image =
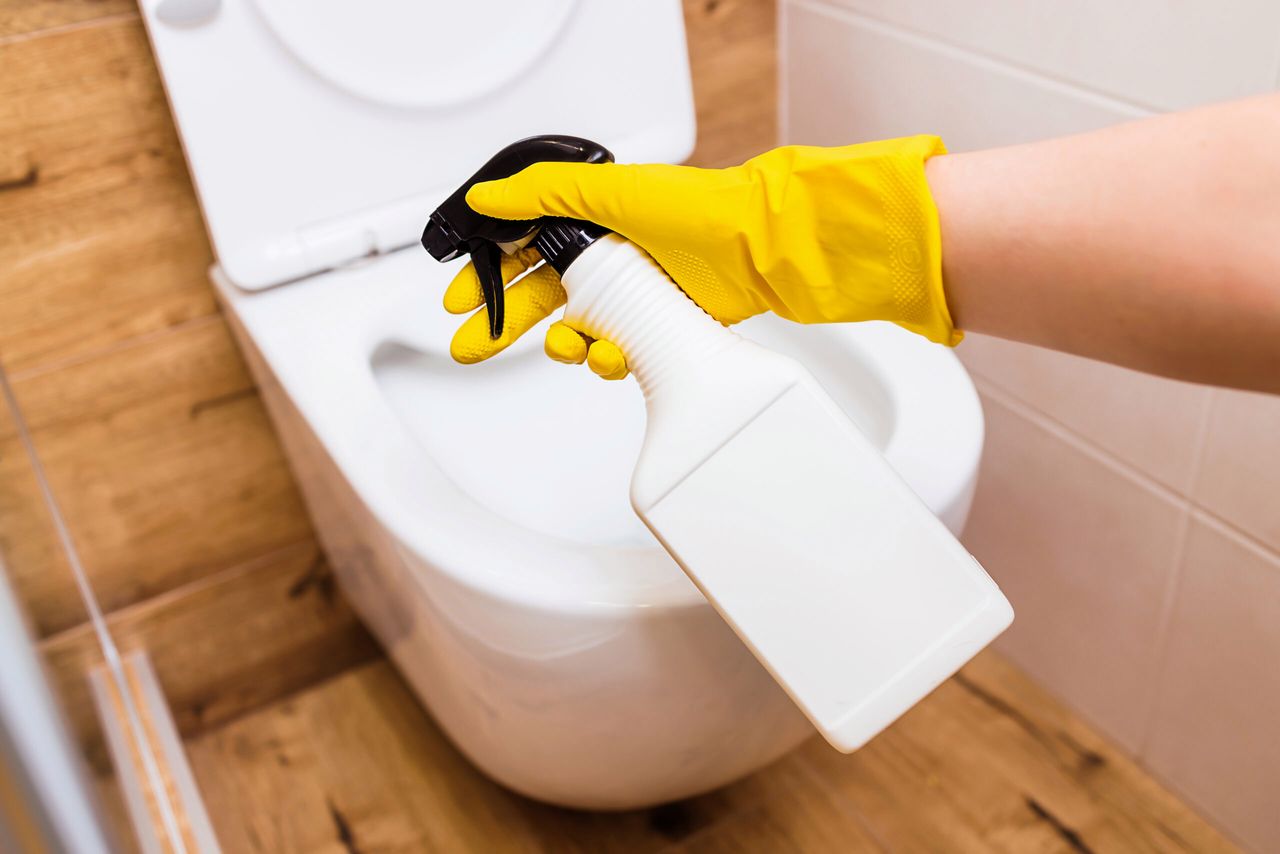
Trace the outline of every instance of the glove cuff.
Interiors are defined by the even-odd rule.
[[[893,141],[894,153],[878,160],[880,191],[883,206],[887,264],[890,281],[893,316],[888,319],[937,343],[954,346],[963,339],[963,333],[955,328],[947,306],[942,277],[942,253],[939,215],[925,176],[924,164],[930,157],[947,152],[938,136],[922,135]]]

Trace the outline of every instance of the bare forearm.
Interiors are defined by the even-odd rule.
[[[952,317],[961,328],[1036,344],[1182,379],[1280,392],[1280,94],[1136,122],[1093,133],[1014,147],[932,158],[927,174],[942,220],[944,279]]]

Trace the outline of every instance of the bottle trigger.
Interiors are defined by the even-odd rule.
[[[471,255],[488,313],[490,339],[500,338],[504,329],[504,294],[501,270],[502,254],[515,251],[531,242],[537,247],[545,262],[560,273],[589,245],[609,230],[592,223],[545,217],[534,220],[503,220],[478,213],[466,203],[466,193],[474,184],[510,177],[533,163],[546,162],[606,163],[613,161],[613,155],[600,144],[578,137],[559,135],[542,135],[521,140],[499,151],[432,212],[422,234],[422,245],[436,261],[451,261],[466,253]],[[540,242],[536,238],[543,227],[552,223],[555,232]]]
[[[505,303],[501,269],[502,251],[497,244],[484,240],[474,240],[469,250],[480,285],[488,315],[490,338],[496,340],[502,335],[504,328],[504,311]]]

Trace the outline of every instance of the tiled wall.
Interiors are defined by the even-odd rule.
[[[250,378],[218,311],[207,277],[210,250],[140,18],[132,0],[28,0],[0,11],[0,366],[9,378],[94,593],[123,647],[147,646],[185,731],[195,731],[373,656],[373,646],[339,596],[327,595],[309,521]],[[99,770],[105,765],[84,676],[102,654],[86,621],[86,607],[58,543],[9,413],[0,413],[0,550],[61,693],[70,720]]]
[[[1280,442],[1280,399],[1178,383],[1032,347],[972,335],[958,349],[983,394],[988,421],[987,449],[967,542],[1012,598],[1019,617],[999,646],[1249,847],[1280,849]],[[921,132],[940,133],[953,151],[995,146],[1087,130],[1163,111],[1275,89],[1280,82],[1280,5],[1270,0],[1146,0],[1047,4],[1002,0],[949,3],[942,0],[788,0],[782,7],[782,136],[788,143],[835,144]]]

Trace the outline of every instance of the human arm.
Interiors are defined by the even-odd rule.
[[[941,217],[943,277],[947,301],[957,326],[1185,380],[1280,393],[1280,93],[1120,125],[1095,132],[1017,146],[931,158],[924,168]]]
[[[1186,380],[1280,392],[1280,147],[1280,95],[1270,95],[1054,140],[948,156],[933,137],[918,137],[830,149],[795,147],[775,150],[729,171],[682,167],[539,164],[512,178],[475,188],[467,200],[486,213],[515,219],[550,214],[593,219],[637,241],[660,261],[686,293],[717,319],[731,323],[767,309],[802,323],[887,319],[948,345],[958,342],[957,328],[993,334]],[[548,331],[546,351],[562,361],[587,361],[604,377],[626,376],[625,356],[607,342],[591,342],[560,322]],[[489,357],[526,329],[515,325],[500,342],[488,340],[483,316],[464,323],[453,345],[467,362]],[[537,321],[564,302],[563,291],[543,267],[508,306],[537,298],[523,317]],[[481,302],[474,274],[464,270],[445,295],[450,311],[470,311]],[[719,279],[712,285],[679,262],[690,254],[704,259]],[[920,274],[901,298],[903,272]]]

